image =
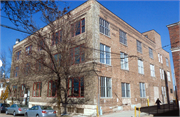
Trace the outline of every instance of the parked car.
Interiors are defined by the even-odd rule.
[[[10,106],[11,105],[4,103],[0,103],[0,112],[6,112],[8,106],[9,108]]]
[[[28,117],[56,117],[56,111],[54,110],[49,106],[41,106],[38,105],[34,106],[26,111],[25,116]]]
[[[11,105],[11,106],[7,108],[6,113],[7,114],[13,114],[15,116],[19,114],[23,114],[21,115],[25,114],[25,113],[28,108],[28,106],[26,105],[16,104],[15,104]]]

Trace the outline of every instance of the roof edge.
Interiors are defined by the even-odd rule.
[[[177,25],[179,25],[180,23],[180,21],[172,24],[167,25],[167,27],[171,27]]]

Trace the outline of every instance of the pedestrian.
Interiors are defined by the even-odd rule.
[[[160,104],[161,102],[158,97],[156,101],[157,107],[159,110],[160,108]]]

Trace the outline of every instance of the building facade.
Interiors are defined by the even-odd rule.
[[[174,65],[175,77],[176,81],[177,95],[179,102],[180,104],[180,77],[179,73],[180,69],[180,61],[179,63],[180,57],[180,41],[179,43],[180,39],[180,22],[176,22],[178,23],[172,23],[174,24],[167,25],[169,32],[171,44],[171,48],[173,59]]]
[[[173,88],[171,71],[169,53],[162,49],[161,41],[161,37],[155,30],[151,30],[143,33],[138,32],[138,31],[121,19],[103,6],[95,0],[89,0],[71,11],[73,18],[78,20],[85,19],[85,31],[76,36],[76,38],[83,39],[85,36],[91,40],[90,47],[93,48],[91,57],[94,58],[93,61],[88,61],[91,62],[96,63],[95,69],[98,71],[95,75],[89,76],[90,87],[84,87],[84,96],[74,97],[73,98],[75,101],[77,99],[88,100],[85,104],[76,104],[76,108],[68,108],[68,112],[80,112],[86,115],[96,115],[96,108],[98,105],[100,112],[105,113],[112,112],[120,110],[126,110],[133,109],[135,105],[140,107],[148,105],[147,100],[148,99],[150,105],[153,105],[158,97],[164,103],[168,103],[168,101],[173,100]],[[41,105],[46,105],[48,101],[56,97],[48,96],[47,92],[48,88],[48,83],[43,83],[43,88],[35,91],[42,90],[41,96],[33,96],[34,89],[34,85],[39,86],[42,84],[40,83],[32,81],[31,86],[28,91],[24,92],[29,95],[29,106],[40,104]],[[26,51],[29,46],[26,42],[26,39],[25,39],[13,46],[13,51],[14,55],[19,55],[18,52]],[[18,76],[18,69],[15,65],[16,60],[12,65],[14,69],[11,72],[11,79]],[[18,89],[14,84],[14,92]],[[25,102],[26,95],[24,98],[22,95],[22,97]],[[21,90],[23,90],[23,85],[21,85]],[[13,59],[18,58],[14,56]]]

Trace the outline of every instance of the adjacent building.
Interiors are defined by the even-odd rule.
[[[158,97],[164,103],[168,103],[169,101],[174,99],[173,91],[172,74],[171,70],[169,53],[162,48],[161,40],[161,36],[155,30],[151,30],[143,33],[141,33],[135,29],[130,25],[114,14],[105,7],[95,0],[89,0],[71,11],[73,18],[84,22],[85,30],[78,34],[74,36],[82,40],[85,35],[91,40],[90,46],[94,49],[91,50],[93,51],[92,58],[95,58],[93,62],[97,63],[95,68],[98,72],[97,71],[96,75],[89,76],[89,85],[93,86],[89,88],[84,87],[84,95],[79,95],[75,97],[68,97],[75,99],[89,100],[83,104],[76,104],[76,108],[68,108],[68,112],[80,112],[86,115],[96,114],[96,107],[98,106],[100,111],[102,111],[102,113],[106,113],[121,110],[126,110],[134,108],[135,105],[140,107],[148,105],[147,100],[148,98],[150,105],[153,105]],[[50,83],[43,83],[43,88],[37,88],[37,86],[41,86],[41,82],[32,82],[32,87],[26,92],[29,97],[29,106],[38,104],[42,105],[46,105],[49,100],[55,98],[53,93],[49,94],[48,92]],[[13,46],[13,51],[14,55],[13,59],[19,59],[19,55],[28,48],[33,50],[33,46],[26,42],[27,39],[25,39]],[[15,60],[12,64],[11,79],[18,76],[18,68]],[[13,85],[12,87],[15,93],[18,93],[17,86]],[[22,92],[24,87],[22,83],[21,88]],[[38,95],[33,95],[34,90]],[[40,95],[40,92],[43,92],[41,93],[46,95]],[[78,91],[82,88],[81,86]],[[33,87],[36,86],[36,89]]]

